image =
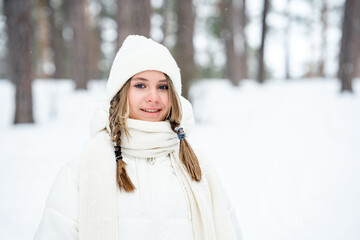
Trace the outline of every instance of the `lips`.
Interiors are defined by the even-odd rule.
[[[160,112],[161,109],[140,109],[143,111],[149,113],[155,113]]]

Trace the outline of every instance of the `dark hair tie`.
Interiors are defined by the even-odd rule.
[[[185,138],[186,134],[186,133],[183,128],[184,127],[176,127],[175,130],[177,134],[179,140],[183,140]]]
[[[116,145],[114,146],[115,150],[114,152],[115,152],[116,161],[118,161],[120,158],[122,160],[123,159],[121,150],[121,146]]]

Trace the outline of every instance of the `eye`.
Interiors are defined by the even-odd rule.
[[[161,85],[160,84],[159,89],[164,90],[168,90],[168,85]]]
[[[137,88],[145,88],[145,85],[143,84],[139,84],[141,83],[137,84],[134,86]]]

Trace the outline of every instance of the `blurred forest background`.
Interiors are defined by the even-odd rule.
[[[52,81],[59,79],[74,79],[77,89],[86,89],[89,79],[106,79],[115,55],[125,37],[129,34],[139,34],[151,37],[167,46],[173,53],[181,69],[184,96],[188,97],[189,86],[197,79],[210,78],[226,78],[235,86],[239,86],[244,79],[263,83],[272,79],[282,79],[287,80],[303,78],[338,78],[341,83],[341,91],[352,92],[352,79],[360,76],[360,0],[258,0],[254,1],[238,0],[90,0],[2,0],[0,6],[2,14],[0,18],[0,78],[8,79],[16,86],[14,123],[33,122],[31,83],[36,79],[43,78]]]

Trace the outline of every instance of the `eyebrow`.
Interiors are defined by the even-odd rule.
[[[140,77],[135,77],[137,78],[133,78],[130,80],[135,80],[148,81],[148,79]],[[158,82],[167,82],[167,79],[161,79],[163,80],[159,80]]]

